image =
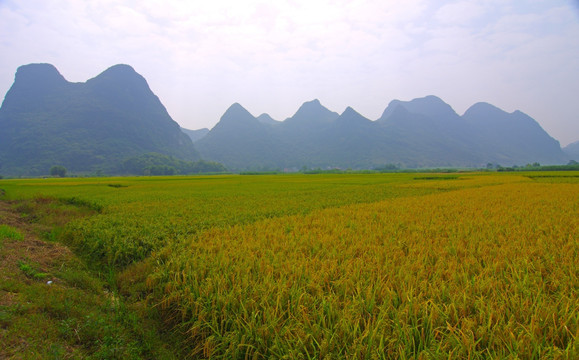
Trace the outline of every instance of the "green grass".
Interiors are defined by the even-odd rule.
[[[23,236],[21,232],[17,229],[11,226],[3,224],[0,224],[0,241],[4,239],[8,239],[21,240],[23,239]]]
[[[49,277],[49,274],[47,273],[42,272],[38,271],[35,267],[24,261],[20,261],[18,264],[19,268],[27,277],[32,278],[37,280],[41,280],[45,279]]]

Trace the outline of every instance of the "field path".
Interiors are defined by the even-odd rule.
[[[70,287],[64,281],[53,274],[60,268],[72,260],[74,256],[68,248],[60,244],[42,240],[37,235],[38,227],[23,219],[18,212],[14,210],[12,203],[0,201],[0,225],[7,225],[21,233],[22,238],[6,238],[0,239],[0,340],[0,358],[23,358],[32,357],[39,353],[37,348],[43,341],[44,335],[40,330],[33,334],[26,330],[34,330],[36,323],[36,317],[31,315],[39,309],[31,306],[27,294],[40,285],[47,287],[57,287],[64,291]],[[37,292],[37,301],[42,302],[46,300],[39,298],[50,293]],[[68,345],[64,350],[70,354],[76,351]],[[47,347],[51,344],[42,344]]]
[[[50,234],[51,227],[43,224],[43,220],[29,213],[24,214],[21,207],[28,203],[0,201],[0,359],[25,359],[56,358],[61,359],[94,358],[120,359],[129,358],[173,358],[172,353],[158,338],[156,331],[145,326],[138,320],[126,321],[135,318],[134,313],[125,307],[109,288],[106,282],[99,278],[68,248],[60,243],[42,239],[43,234]],[[153,347],[147,349],[143,344]]]

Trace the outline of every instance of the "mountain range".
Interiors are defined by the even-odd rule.
[[[535,120],[520,111],[508,113],[488,103],[476,103],[461,116],[437,96],[429,96],[408,101],[393,100],[379,119],[369,120],[350,107],[340,114],[326,108],[317,100],[306,102],[289,118],[279,122],[267,114],[255,117],[239,104],[233,104],[212,129],[189,130],[181,128],[170,116],[158,97],[152,92],[144,78],[128,65],[116,65],[84,83],[70,83],[51,64],[29,64],[18,68],[13,85],[7,93],[0,109],[0,174],[14,176],[35,176],[48,174],[51,166],[60,165],[75,173],[100,172],[114,174],[139,171],[143,166],[161,173],[173,173],[173,169],[224,169],[212,163],[189,164],[202,159],[222,163],[231,170],[256,170],[318,168],[342,168],[365,169],[392,165],[411,168],[432,167],[480,167],[489,164],[512,165],[539,162],[543,164],[563,164],[571,157],[561,149],[558,142],[547,134]]]
[[[82,83],[68,82],[52,64],[31,64],[18,67],[13,85],[7,93],[0,109],[0,172],[4,174],[21,175],[46,175],[52,165],[62,165],[74,172],[87,172],[99,169],[108,172],[118,172],[119,165],[126,159],[148,153],[158,153],[189,161],[201,159],[190,138],[181,131],[180,127],[170,116],[158,98],[150,89],[145,79],[128,65],[115,65],[94,78]]]
[[[561,149],[559,142],[547,134],[535,120],[520,111],[508,113],[488,103],[476,103],[461,116],[437,96],[427,96],[409,101],[393,100],[379,118],[371,122],[349,106],[341,115],[329,110],[317,100],[304,103],[293,116],[283,121],[276,121],[266,114],[255,117],[239,104],[233,104],[209,132],[193,143],[203,158],[221,162],[231,169],[251,169],[260,170],[280,168],[351,168],[355,169],[381,167],[387,164],[411,168],[434,167],[480,167],[489,164],[512,165],[539,162],[543,164],[562,164],[569,158]]]

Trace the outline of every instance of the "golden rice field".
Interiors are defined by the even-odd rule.
[[[82,179],[0,180],[7,199],[53,196],[72,205],[93,208],[95,214],[72,221],[50,234],[79,252],[98,271],[114,271],[118,294],[135,307],[160,316],[163,330],[181,342],[180,357],[220,359],[557,359],[578,359],[579,313],[579,172],[509,174],[361,174]]]

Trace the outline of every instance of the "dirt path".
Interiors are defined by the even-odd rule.
[[[22,235],[23,239],[14,239],[6,238],[2,240],[2,247],[0,254],[2,260],[0,263],[0,279],[6,279],[8,274],[13,274],[19,267],[17,262],[27,261],[38,264],[43,272],[62,266],[73,258],[72,252],[66,247],[60,244],[43,240],[38,237],[37,233],[40,231],[45,231],[45,227],[38,224],[30,223],[21,218],[17,211],[15,211],[11,204],[6,202],[0,201],[0,224],[4,224],[12,227],[18,230]],[[52,278],[46,280],[58,281],[58,278]]]
[[[49,234],[52,228],[45,219],[49,218],[53,225],[62,226],[73,217],[86,216],[86,208],[75,211],[68,206],[58,209],[58,203],[47,199],[38,199],[28,202],[16,203],[0,201],[0,359],[76,359],[80,358],[111,359],[143,358],[150,359],[174,359],[175,350],[159,338],[155,325],[140,318],[137,312],[114,295],[110,284],[89,269],[82,260],[63,244],[43,239],[43,234]]]
[[[40,357],[44,355],[62,355],[65,359],[67,354],[80,354],[77,345],[56,341],[46,332],[51,330],[49,314],[46,318],[42,312],[50,307],[45,304],[53,300],[52,296],[66,291],[70,286],[58,276],[58,272],[76,259],[70,250],[61,244],[48,242],[39,238],[37,232],[44,230],[40,225],[25,221],[14,208],[12,203],[0,201],[0,225],[10,226],[9,230],[20,235],[16,237],[1,236],[0,241],[0,359],[22,359]]]

